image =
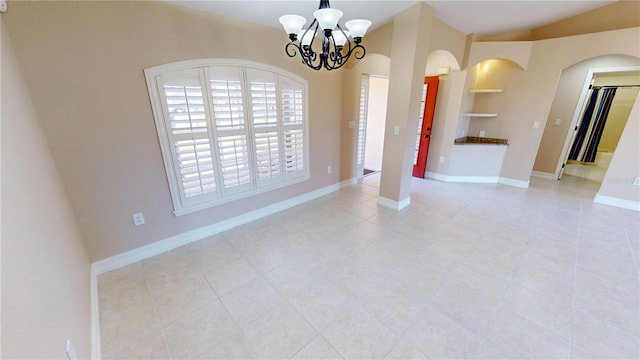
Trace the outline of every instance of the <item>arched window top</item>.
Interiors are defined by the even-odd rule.
[[[156,66],[145,70],[147,84],[176,215],[181,215],[309,179],[308,160],[308,114],[307,81],[292,73],[266,64],[234,59],[194,59]]]

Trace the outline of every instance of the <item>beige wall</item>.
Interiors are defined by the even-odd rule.
[[[582,34],[599,32],[636,27],[640,27],[640,2],[636,0],[622,0],[603,7],[588,11],[582,14],[548,24],[531,30],[530,36],[529,40],[538,40],[562,37]]]
[[[508,95],[508,99],[500,111],[502,115],[511,120],[505,130],[510,145],[505,156],[501,177],[523,181],[528,181],[553,100],[557,83],[563,69],[586,59],[609,54],[622,54],[631,56],[640,54],[640,27],[599,33],[533,42],[532,54],[523,77],[518,82],[502,95]],[[533,121],[540,121],[540,127],[536,129],[532,128]]]
[[[90,263],[75,219],[58,172],[53,163],[53,159],[44,137],[29,93],[15,59],[12,47],[3,22],[1,26],[1,121],[2,225],[1,281],[2,287],[1,358],[6,359],[26,358],[33,359],[64,359],[67,339],[71,340],[80,358],[90,358]],[[46,113],[41,120],[48,120]]]
[[[480,35],[474,36],[474,41],[532,41],[592,33],[636,27],[640,27],[640,2],[636,0],[622,0],[596,9],[585,12],[569,18],[560,20],[531,29],[515,32],[484,36]]]
[[[555,174],[559,169],[558,164],[563,154],[563,150],[572,122],[585,81],[590,69],[616,68],[639,65],[640,60],[630,56],[607,55],[581,61],[562,70],[548,116],[534,164],[533,170],[544,173]],[[555,119],[561,119],[560,125],[554,125]]]
[[[327,174],[327,165],[338,170],[341,159],[340,121],[341,113],[341,72],[318,72],[308,69],[297,59],[290,59],[283,53],[287,38],[283,31],[237,21],[160,2],[13,2],[10,11],[2,15],[12,38],[46,136],[93,260],[101,259],[219,221],[338,182],[342,176],[339,170]],[[285,188],[180,217],[173,216],[166,177],[142,69],[179,60],[213,57],[237,58],[257,61],[283,68],[309,80],[310,118],[310,160],[311,180]],[[131,216],[135,212],[144,212],[146,225],[133,228]]]
[[[640,137],[640,96],[638,96],[635,101],[634,105],[625,127],[602,184],[597,195],[611,197],[631,201],[640,202],[640,186],[633,185],[634,178],[640,176],[640,150],[638,138]]]

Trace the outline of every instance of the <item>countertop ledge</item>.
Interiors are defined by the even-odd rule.
[[[466,136],[466,137],[459,138],[454,140],[454,144],[457,145],[479,144],[482,145],[508,145],[508,140],[506,139],[491,138],[481,137]]]

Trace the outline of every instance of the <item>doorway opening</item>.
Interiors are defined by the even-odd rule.
[[[382,159],[386,118],[387,101],[389,81],[388,77],[375,75],[363,75],[361,80],[358,134],[357,161],[357,170],[358,178],[380,172],[382,168]]]
[[[585,82],[585,88],[574,117],[576,124],[567,135],[568,144],[558,176],[559,181],[564,174],[590,181],[602,183],[632,108],[634,102],[640,91],[640,71],[636,69],[624,71],[608,69],[590,71]]]

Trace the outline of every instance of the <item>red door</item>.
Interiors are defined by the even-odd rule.
[[[439,76],[432,76],[424,78],[425,89],[424,110],[421,123],[417,132],[416,148],[416,154],[413,169],[413,176],[416,177],[423,178],[426,170],[427,157],[431,134],[439,80]]]

